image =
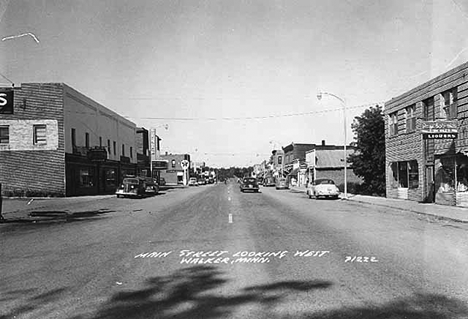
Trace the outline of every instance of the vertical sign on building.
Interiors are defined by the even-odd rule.
[[[151,128],[150,131],[150,160],[151,162],[156,159],[156,147],[157,149],[156,130],[153,128]]]

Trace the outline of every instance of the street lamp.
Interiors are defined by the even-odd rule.
[[[342,103],[343,107],[343,112],[344,132],[344,199],[347,199],[347,151],[346,147],[347,135],[346,114],[346,104],[345,100],[341,98],[334,94],[326,92],[319,92],[317,95],[318,100],[322,100],[321,99],[323,95],[328,95],[333,97],[337,99]]]

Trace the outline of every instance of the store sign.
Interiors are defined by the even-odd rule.
[[[458,133],[423,133],[423,139],[456,139],[458,135]]]
[[[13,90],[4,90],[0,89],[0,114],[13,114],[14,94]]]
[[[438,120],[436,121],[425,121],[422,123],[421,132],[423,136],[423,139],[453,139],[457,138],[458,134],[457,121],[443,120]]]
[[[87,153],[87,157],[92,161],[98,162],[102,162],[107,160],[107,150],[104,148],[91,148],[93,149],[89,149]]]

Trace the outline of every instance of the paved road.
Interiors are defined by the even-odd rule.
[[[69,318],[78,319],[131,318],[406,318],[468,318],[468,258],[467,225],[433,220],[394,210],[329,200],[309,200],[304,194],[265,188],[259,193],[240,193],[236,183],[195,187],[170,191],[157,196],[140,200],[109,198],[83,203],[69,204],[68,209],[82,212],[73,219],[36,223],[0,224],[2,248],[0,318]]]

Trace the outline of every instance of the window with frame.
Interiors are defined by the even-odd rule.
[[[89,137],[89,133],[85,133],[85,147],[88,148],[90,147]]]
[[[129,151],[130,153],[130,158],[133,158],[133,149],[131,146]]]
[[[406,125],[406,132],[412,132],[416,130],[416,124],[415,109],[415,105],[411,105],[413,106],[410,106],[405,109]]]
[[[397,112],[395,112],[389,115],[389,130],[390,136],[393,136],[398,135],[398,121]]]
[[[33,143],[36,145],[42,145],[47,144],[47,130],[46,125],[41,125],[34,125],[33,128]]]
[[[102,138],[100,135],[99,140],[99,146],[102,147]]]
[[[123,143],[122,146],[122,156],[125,156],[125,147]]]
[[[457,105],[457,90],[458,89],[454,88],[441,93],[441,103],[443,111],[441,116],[448,120],[452,119],[456,119],[458,110]]]
[[[79,171],[79,187],[93,187],[94,185],[94,169],[90,168],[81,168]]]
[[[9,126],[0,126],[0,144],[9,144]]]
[[[111,153],[111,143],[109,139],[107,141],[107,145],[109,156]]]
[[[392,173],[391,186],[394,188],[406,188],[413,189],[419,187],[419,175],[418,164],[416,160],[410,160],[412,161],[391,162],[391,169]]]
[[[116,145],[116,141],[113,141],[113,147],[114,155],[116,155],[116,147],[117,149]]]
[[[73,149],[75,146],[76,148],[76,130],[77,129],[73,128],[71,130],[71,141]]]

